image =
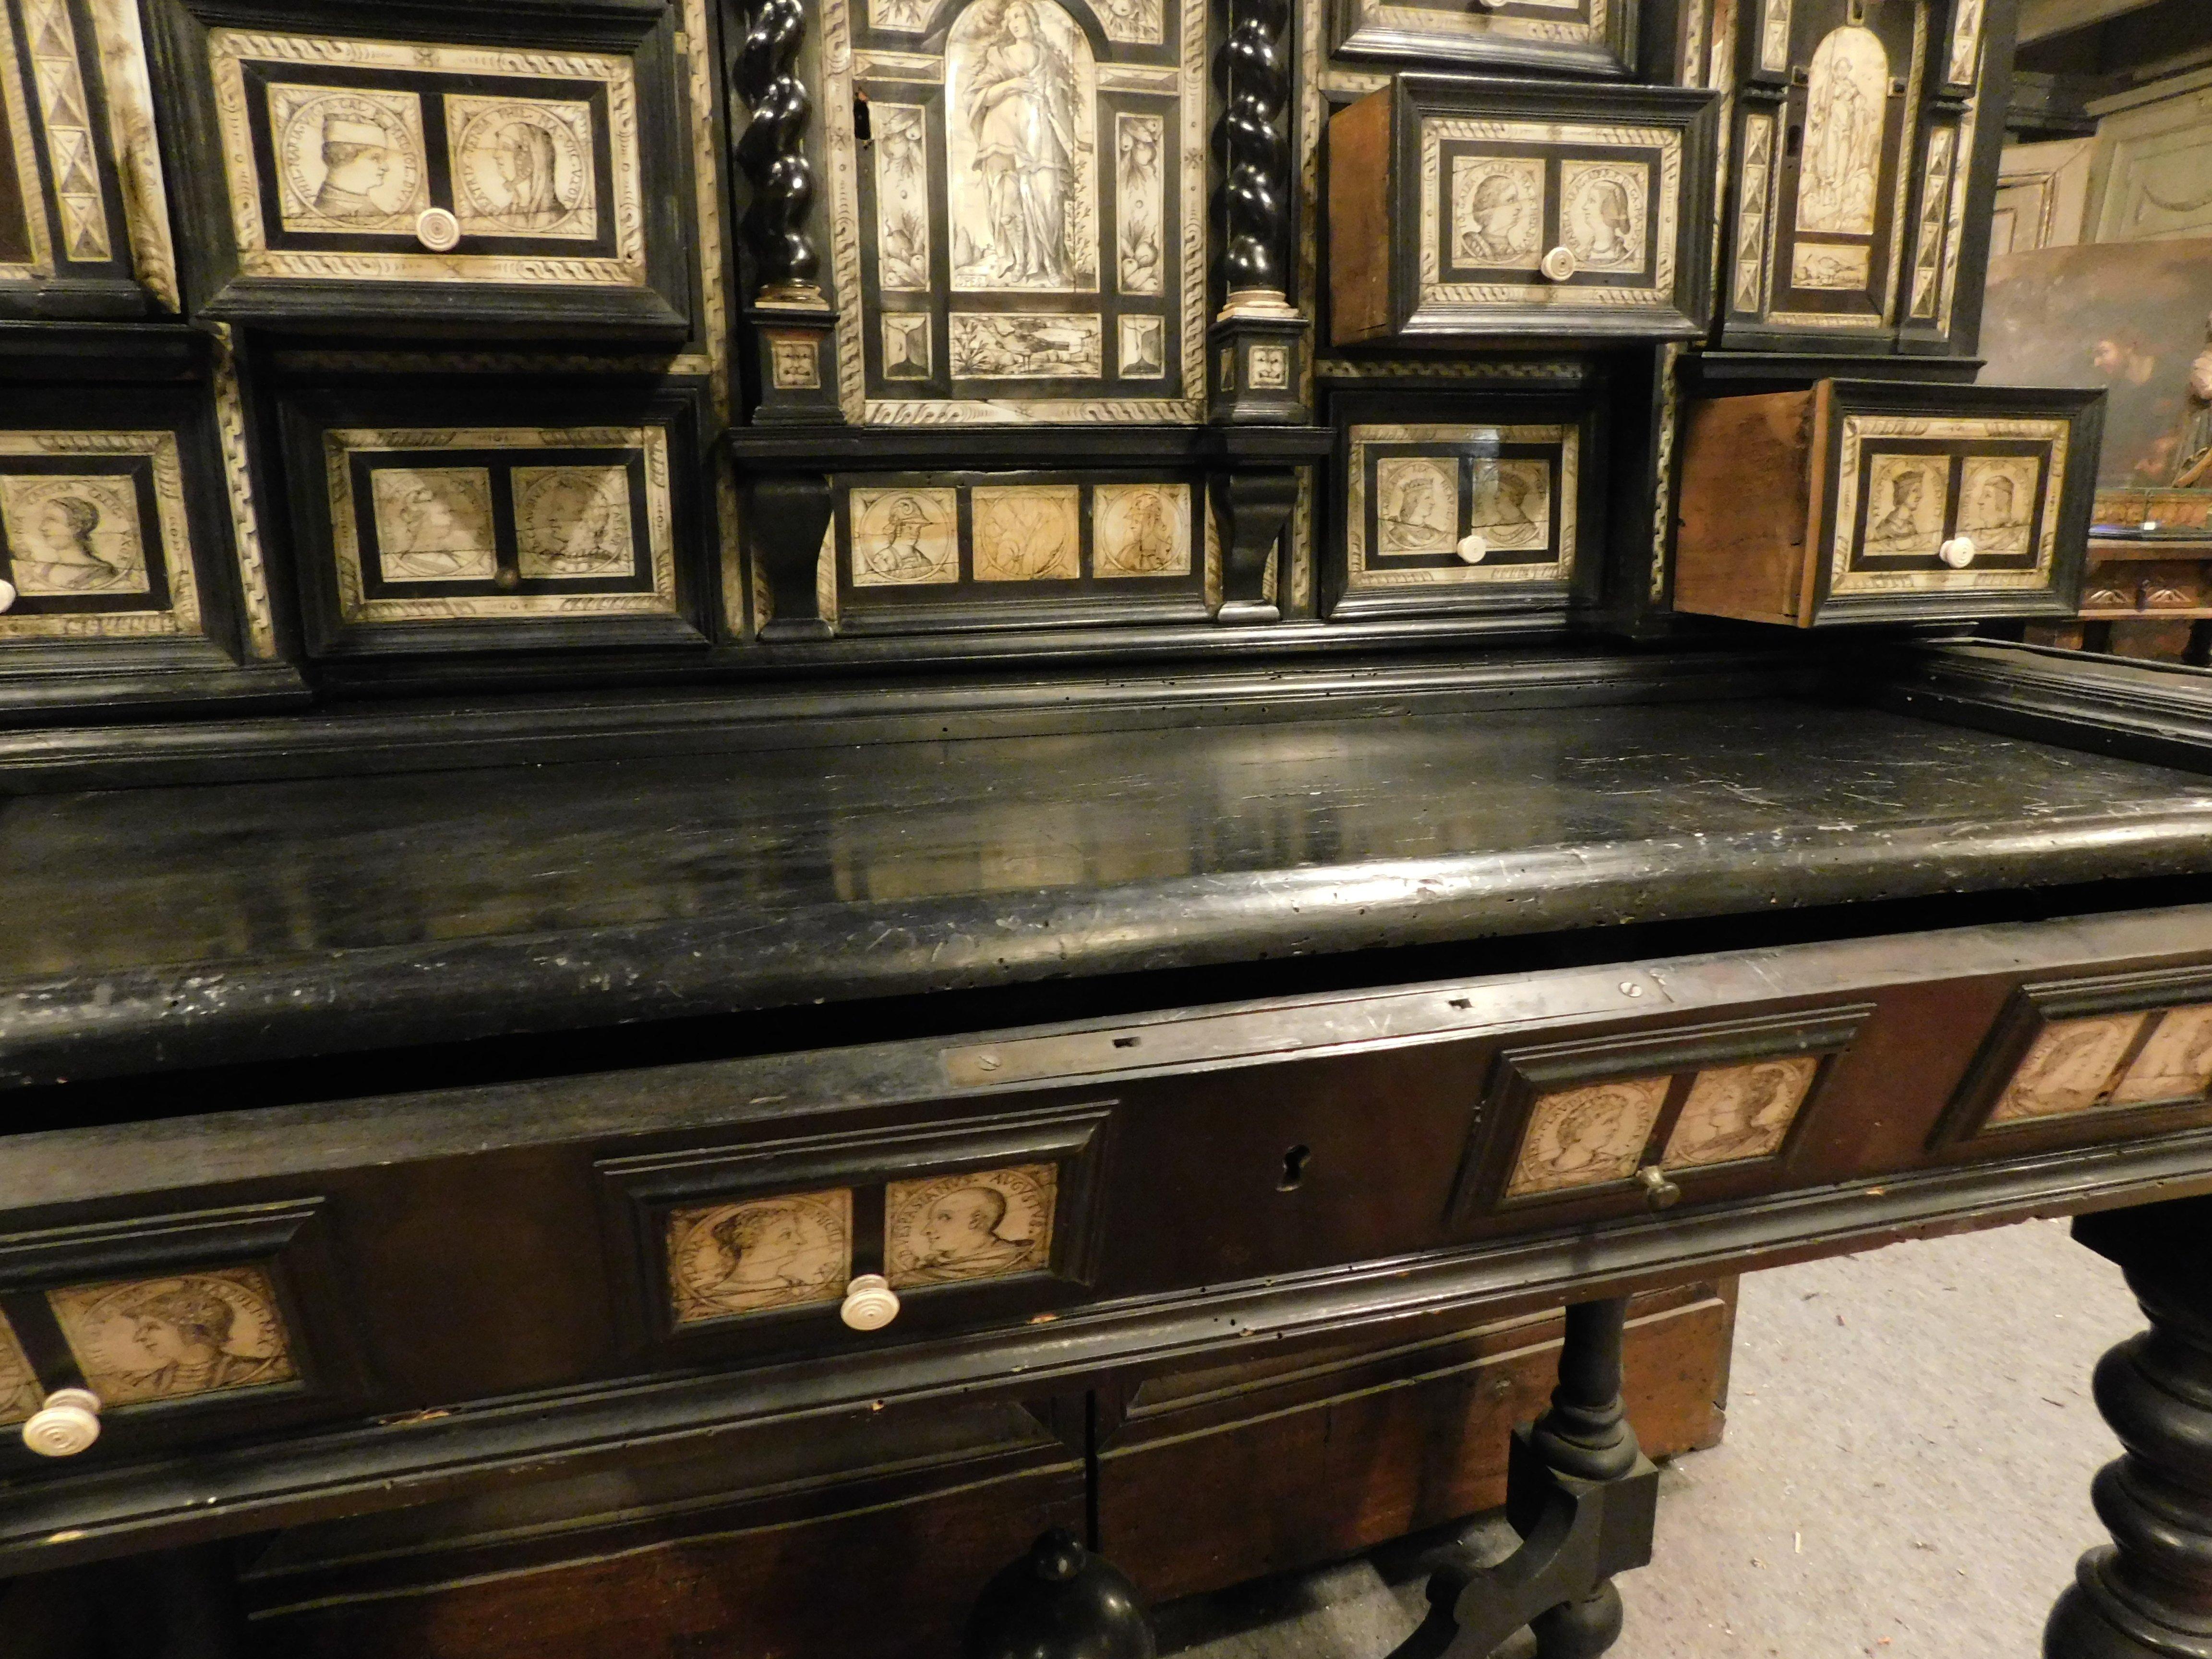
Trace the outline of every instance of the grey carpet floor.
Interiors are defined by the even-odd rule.
[[[1654,1565],[1620,1579],[1628,1625],[1613,1659],[2033,1659],[2050,1602],[2070,1579],[2076,1556],[2105,1536],[2087,1502],[2091,1474],[2118,1449],[2089,1399],[2090,1370],[2100,1352],[2143,1323],[2116,1270],[2070,1242],[2064,1223],[2051,1222],[1909,1245],[1747,1277],[1743,1282],[1725,1444],[1674,1462],[1663,1474]],[[1449,1549],[1472,1547],[1492,1559],[1511,1547],[1512,1536],[1494,1516],[1326,1569],[1159,1608],[1164,1650],[1190,1659],[1379,1659],[1419,1621],[1426,1565]]]

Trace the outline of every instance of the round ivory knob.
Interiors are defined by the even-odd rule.
[[[18,595],[15,586],[4,580],[0,580],[0,613],[3,613],[12,607]]]
[[[872,1332],[887,1326],[896,1316],[902,1304],[884,1277],[878,1274],[861,1274],[851,1280],[840,1311],[842,1322],[852,1329]]]
[[[460,239],[460,228],[456,216],[447,209],[432,207],[424,210],[418,216],[416,228],[416,239],[426,248],[437,253],[453,249]]]
[[[84,1389],[64,1388],[48,1395],[45,1404],[22,1425],[21,1438],[30,1451],[51,1458],[77,1455],[95,1443],[100,1431],[99,1396]]]
[[[1455,549],[1458,556],[1466,563],[1474,564],[1482,562],[1489,550],[1486,538],[1478,532],[1470,534],[1458,540]]]
[[[1474,0],[1478,9],[1491,11],[1502,10],[1510,0]]]
[[[1544,276],[1553,282],[1564,282],[1573,276],[1578,270],[1578,262],[1572,250],[1563,246],[1553,247],[1541,259],[1540,268]]]
[[[1960,536],[1942,543],[1937,554],[1943,563],[1954,569],[1964,569],[1972,563],[1978,550],[1975,544],[1970,537]]]

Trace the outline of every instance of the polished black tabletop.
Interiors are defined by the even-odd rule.
[[[2212,778],[1865,709],[1765,700],[1110,732],[18,798],[0,802],[0,1078],[13,1084],[207,1061],[246,1048],[264,1055],[602,1025],[848,999],[1867,900],[2212,871]]]

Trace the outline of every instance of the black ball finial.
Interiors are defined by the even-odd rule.
[[[997,1573],[984,1589],[970,1616],[963,1649],[964,1659],[1156,1659],[1156,1645],[1131,1581],[1106,1560],[1087,1551],[1063,1528],[1042,1534],[1026,1555]]]

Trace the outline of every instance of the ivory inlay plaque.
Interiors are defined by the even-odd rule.
[[[1057,1185],[1057,1166],[1040,1164],[888,1184],[884,1239],[887,1276],[895,1287],[928,1285],[1042,1271],[1049,1267]]]
[[[416,94],[279,83],[267,87],[266,95],[281,185],[280,222],[287,231],[412,234],[416,216],[429,205],[420,98]]]
[[[1955,87],[1972,84],[1979,53],[1985,0],[1957,0],[1949,46],[1946,80]]]
[[[128,475],[0,475],[0,522],[4,522],[9,580],[21,596],[34,598],[93,594],[145,594],[150,586],[135,486]]]
[[[1987,1120],[1990,1125],[2076,1113],[2099,1105],[2147,1016],[2139,1012],[2055,1022],[2045,1027],[2024,1056]]]
[[[1167,374],[1164,319],[1155,316],[1123,314],[1119,319],[1119,377],[1127,380],[1160,380]]]
[[[1164,292],[1163,164],[1165,140],[1164,118],[1158,116],[1124,113],[1116,116],[1118,288],[1125,294],[1155,295]]]
[[[925,380],[932,374],[932,316],[926,313],[885,313],[882,319],[884,372],[886,377]]]
[[[1867,554],[1882,556],[1934,556],[1943,539],[1949,464],[1947,457],[1910,454],[1877,453],[1871,465],[1865,545]]]
[[[1192,569],[1190,489],[1186,483],[1099,484],[1094,488],[1093,538],[1093,573],[1099,577],[1188,576]]]
[[[1091,290],[1097,288],[1096,68],[1090,43],[1068,13],[1053,0],[980,0],[960,12],[949,33],[945,51],[950,202],[953,289],[959,293],[1010,289]]]
[[[272,1285],[261,1268],[236,1267],[145,1279],[76,1286],[48,1292],[49,1304],[89,1387],[110,1407],[270,1386],[296,1381],[299,1374]]]
[[[563,580],[632,574],[636,563],[628,469],[617,466],[517,467],[511,472],[519,572],[526,579]]]
[[[979,581],[1016,581],[1077,579],[1080,573],[1079,488],[1069,486],[978,486],[971,493],[974,578]]]
[[[960,575],[957,493],[951,489],[854,489],[848,498],[851,526],[851,579],[855,586],[894,586],[957,582]]]
[[[955,378],[987,380],[1092,379],[1102,374],[1102,337],[1100,319],[1096,313],[974,313],[953,312],[950,317],[951,368]]]
[[[1539,159],[1455,155],[1452,167],[1451,263],[1462,266],[1532,271],[1539,265],[1546,197],[1544,162]]]
[[[851,1278],[852,1194],[848,1188],[673,1210],[666,1218],[666,1253],[673,1322],[681,1326],[737,1316],[841,1301]]]
[[[45,1398],[37,1378],[12,1329],[4,1318],[0,1318],[0,1426],[20,1423],[38,1409]]]
[[[926,292],[932,287],[932,244],[927,182],[928,135],[924,110],[917,106],[872,104],[877,216],[877,276],[881,290]]]
[[[489,98],[450,94],[445,100],[446,124],[452,138],[457,216],[464,235],[511,235],[591,240],[598,235],[591,107],[586,102],[534,98]]]
[[[1506,1196],[1519,1197],[1626,1179],[1633,1174],[1668,1092],[1671,1078],[1664,1075],[1591,1084],[1541,1096],[1533,1103]]]
[[[89,105],[83,80],[76,33],[66,0],[23,0],[21,15],[52,173],[65,257],[75,261],[101,262],[112,255]],[[26,198],[36,198],[35,173],[27,172],[20,185]]]
[[[1645,264],[1648,248],[1648,197],[1650,167],[1644,162],[1564,160],[1561,163],[1560,234],[1564,244],[1575,254],[1581,268],[1599,270],[1637,270]]]
[[[1796,289],[1856,291],[1864,289],[1871,276],[1871,249],[1869,246],[1823,243],[1800,239],[1793,244],[1790,282]]]
[[[1451,550],[1459,538],[1458,467],[1454,460],[1432,457],[1386,458],[1376,462],[1377,532],[1375,552],[1382,556]]]
[[[1571,426],[1357,425],[1350,432],[1346,530],[1350,588],[1565,580],[1573,571],[1580,433]]]
[[[1820,1068],[1818,1056],[1791,1056],[1699,1073],[1668,1139],[1662,1162],[1667,1167],[1691,1167],[1770,1157],[1780,1149]]]
[[[2111,1097],[2115,1106],[2197,1099],[2212,1089],[2212,1004],[2166,1011]]]
[[[1745,118],[1732,307],[1738,312],[1756,313],[1765,301],[1764,282],[1768,236],[1775,121],[1771,115],[1753,112]]]
[[[1931,318],[1936,314],[1944,244],[1944,233],[1951,203],[1953,161],[1959,134],[1956,127],[1939,127],[1930,133],[1926,172],[1915,243],[1914,268],[1909,313],[1916,319]]]
[[[1850,413],[1844,415],[1835,473],[1838,483],[1829,586],[1831,597],[1875,592],[2033,589],[2047,586],[2056,558],[2060,498],[2068,464],[2069,430],[2065,420],[1937,416],[1885,416]],[[1961,451],[1958,525],[1983,548],[1975,522],[1987,519],[1998,551],[2015,558],[2009,568],[1979,558],[1964,568],[1941,568],[1933,563],[1944,538],[1954,454]],[[1869,558],[1905,556],[1929,561],[1922,568],[1884,569],[1861,563],[1861,553]],[[1917,453],[1900,453],[1885,446],[1890,439],[1913,441]],[[2007,528],[2016,520],[2032,527],[2025,538]],[[2003,488],[1986,488],[1996,477],[2011,485],[2011,501]],[[2026,453],[1991,454],[2000,446]],[[1863,461],[1866,496],[1861,499]]]
[[[2040,466],[2033,456],[1970,457],[1962,463],[1959,530],[1973,539],[1980,554],[2020,555],[2029,552]]]
[[[377,535],[375,557],[380,574],[386,581],[491,580],[497,574],[489,471],[481,468],[391,468],[379,469],[373,474],[372,495]]]
[[[1889,55],[1877,34],[1864,26],[1849,25],[1832,32],[1816,50],[1810,70],[1797,206],[1798,229],[1870,236],[1875,233],[1889,76]]]

